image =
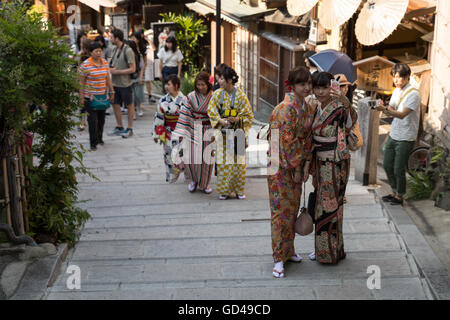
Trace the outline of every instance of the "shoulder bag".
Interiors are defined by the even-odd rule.
[[[107,94],[102,94],[104,95],[91,95],[90,102],[90,107],[95,110],[105,110],[109,108],[110,106],[110,102],[108,97]]]

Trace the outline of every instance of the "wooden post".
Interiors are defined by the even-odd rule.
[[[221,0],[216,0],[216,65],[219,65],[221,62]]]
[[[22,205],[22,210],[23,216],[25,223],[25,231],[28,232],[29,230],[28,212],[28,208],[26,194],[26,186],[24,173],[23,158],[23,145],[21,144],[18,148],[19,166],[19,170],[21,183]]]
[[[6,157],[5,156],[2,160],[3,169],[4,183],[5,196],[6,206],[6,212],[7,224],[11,226],[12,226],[11,213],[10,200],[9,195],[7,171]]]
[[[19,161],[17,149],[18,149],[17,145],[15,145],[13,150],[15,155],[14,158],[14,170],[16,178],[17,198],[18,206],[18,210],[17,214],[18,214],[19,229],[20,235],[21,235],[25,234],[24,221],[23,212],[22,195],[21,178],[19,170]]]

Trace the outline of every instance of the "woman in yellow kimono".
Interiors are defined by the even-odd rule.
[[[208,114],[212,128],[217,129],[215,135],[217,158],[217,188],[220,200],[226,200],[234,193],[238,199],[245,199],[244,189],[245,185],[246,162],[245,161],[245,149],[247,145],[248,132],[252,125],[254,116],[249,102],[247,97],[243,91],[235,85],[238,81],[238,77],[235,71],[231,67],[226,67],[222,72],[219,79],[220,88],[213,93],[208,108]]]
[[[312,86],[312,78],[309,70],[304,67],[300,67],[294,70],[290,71],[287,83],[290,87],[290,92],[286,94],[285,99],[273,111],[269,121],[270,125],[270,158],[269,167],[276,166],[272,160],[278,160],[279,166],[275,174],[267,175],[271,213],[271,230],[274,265],[273,276],[277,278],[284,278],[284,263],[288,261],[301,262],[302,257],[294,251],[294,240],[295,236],[294,225],[300,206],[300,201],[302,190],[302,183],[307,181],[309,173],[309,166],[312,156],[312,148],[311,127],[315,110],[304,99],[311,94]],[[279,144],[271,140],[278,138]]]

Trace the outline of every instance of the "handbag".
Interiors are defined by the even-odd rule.
[[[295,223],[295,232],[302,236],[304,236],[308,235],[313,232],[314,226],[312,218],[308,211],[305,207],[305,188],[306,184],[304,183],[303,189],[304,193],[303,200],[303,206],[301,209],[300,213],[297,217]],[[308,203],[309,205],[309,201],[308,199]]]
[[[356,123],[352,130],[348,133],[347,138],[347,143],[348,147],[351,151],[355,151],[361,148],[363,144],[363,138],[360,130],[358,121],[356,121]]]
[[[90,107],[95,110],[105,110],[110,107],[110,102],[108,96],[105,94],[101,95],[92,95],[90,101]]]

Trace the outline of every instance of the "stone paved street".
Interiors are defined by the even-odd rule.
[[[176,184],[168,185],[165,180],[161,147],[153,142],[150,136],[154,106],[145,105],[145,116],[135,121],[135,136],[128,139],[104,136],[105,146],[99,146],[97,151],[87,153],[85,163],[101,181],[95,181],[87,177],[80,177],[81,200],[91,200],[83,204],[93,217],[85,226],[79,243],[72,249],[57,281],[47,292],[46,299],[358,299],[434,299],[431,291],[399,233],[376,199],[374,193],[351,178],[347,191],[347,202],[344,213],[344,241],[348,257],[336,266],[326,266],[309,260],[308,255],[313,249],[313,236],[296,237],[296,250],[305,258],[301,264],[287,263],[285,279],[272,279],[272,269],[269,202],[266,178],[257,176],[261,170],[249,168],[246,189],[247,200],[218,201],[216,191],[209,195],[198,192],[190,194],[182,177]],[[81,270],[81,290],[69,290],[66,286],[68,265],[78,265]],[[367,286],[367,267],[377,265],[381,270],[381,289],[369,290]],[[110,131],[115,125],[114,115],[107,117],[105,132]],[[88,132],[77,133],[80,142],[88,147]],[[264,146],[251,145],[250,156],[255,157],[258,150],[264,150]],[[309,183],[306,192],[312,191]]]

